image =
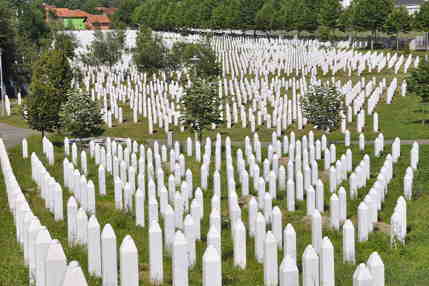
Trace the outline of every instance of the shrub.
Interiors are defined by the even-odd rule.
[[[341,113],[343,109],[343,95],[334,87],[311,86],[306,94],[302,98],[301,103],[303,115],[307,120],[318,128],[324,130],[334,130],[339,126],[341,119]]]

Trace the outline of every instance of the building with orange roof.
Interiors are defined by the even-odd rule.
[[[105,30],[111,28],[111,21],[107,15],[116,11],[116,8],[109,8],[99,7],[98,11],[103,11],[103,15],[94,15],[81,10],[74,10],[66,8],[58,8],[54,6],[50,5],[44,5],[46,21],[48,22],[55,21],[62,23],[66,29],[78,30],[91,29],[89,30],[101,29]]]
[[[87,28],[87,29],[94,30],[98,29],[103,30],[110,29],[111,27],[111,22],[109,18],[107,16],[103,15],[89,15],[86,19],[85,24]]]

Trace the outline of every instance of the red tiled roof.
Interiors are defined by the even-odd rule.
[[[90,14],[84,11],[80,10],[73,10],[66,8],[53,8],[50,6],[45,6],[46,9],[54,13],[57,17],[70,18],[84,18],[89,16]]]
[[[102,15],[92,15],[90,14],[87,19],[87,22],[92,23],[111,23],[110,19],[106,16]]]
[[[107,15],[112,14],[118,9],[112,8],[99,7],[95,9],[102,11],[105,15],[97,15],[90,14],[84,11],[80,10],[73,10],[66,8],[58,8],[54,6],[48,5],[44,5],[45,11],[50,11],[58,17],[65,18],[85,18],[85,24],[88,29],[109,29],[111,25],[111,21],[106,15]]]
[[[88,29],[94,30],[97,29],[110,29],[111,20],[106,16],[104,15],[90,15],[85,22],[86,25]]]

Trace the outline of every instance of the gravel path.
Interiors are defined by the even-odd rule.
[[[20,128],[9,125],[4,123],[0,123],[0,136],[3,140],[6,146],[6,148],[10,148],[15,146],[21,143],[22,139],[32,135],[37,134],[37,132],[30,129]]]

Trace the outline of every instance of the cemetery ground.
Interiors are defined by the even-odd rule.
[[[429,194],[426,187],[429,182],[429,145],[421,145],[419,167],[415,175],[412,200],[407,202],[408,232],[405,246],[390,247],[390,232],[388,224],[397,199],[403,192],[403,177],[410,160],[410,145],[402,145],[401,150],[401,157],[395,165],[394,177],[388,186],[389,190],[382,209],[379,213],[379,221],[374,232],[370,234],[368,242],[356,242],[356,265],[342,263],[342,237],[341,232],[331,230],[325,221],[329,215],[329,196],[325,194],[325,213],[323,213],[323,234],[329,237],[334,245],[335,257],[335,273],[336,285],[347,286],[352,284],[352,276],[357,264],[365,261],[374,250],[378,251],[385,265],[386,285],[393,286],[427,286],[429,258],[429,228],[426,220],[429,215]],[[59,239],[69,260],[78,260],[88,280],[88,285],[101,285],[101,280],[90,276],[87,271],[87,253],[83,247],[70,247],[67,241],[67,220],[55,221],[53,216],[45,207],[45,203],[31,177],[31,159],[22,159],[22,150],[20,145],[8,150],[13,170],[27,200],[43,225],[47,226],[53,237]],[[110,222],[115,231],[119,244],[127,233],[132,236],[139,251],[139,263],[140,285],[149,285],[148,255],[148,227],[142,228],[136,226],[134,217],[129,213],[116,210],[114,205],[112,176],[107,173],[106,180],[107,196],[100,196],[96,190],[96,202],[97,216],[100,226]],[[3,251],[0,266],[0,275],[4,285],[28,285],[28,269],[22,265],[23,254],[13,238],[15,230],[13,218],[8,209],[6,193],[1,191],[0,198],[2,232],[0,234],[0,243]],[[244,271],[233,266],[233,249],[228,215],[222,210],[222,272],[223,285],[263,285],[263,266],[254,259],[254,238],[247,237],[247,250],[248,264]],[[311,227],[310,218],[305,216],[305,201],[297,202],[297,209],[294,213],[283,211],[283,224],[291,223],[297,232],[297,263],[301,266],[301,256],[306,245],[311,244]],[[42,152],[41,137],[38,135],[28,138],[29,154],[35,152],[53,177],[59,182],[63,183],[62,163],[64,158],[63,137],[55,135],[49,137],[55,146],[55,164],[50,167]],[[366,187],[359,190],[358,200],[349,200],[347,210],[348,216],[357,227],[357,205],[368,191],[385,159],[386,154],[390,152],[390,145],[386,145],[384,153],[378,158],[371,156],[371,178]],[[208,215],[205,215],[202,222],[202,240],[197,242],[197,263],[189,272],[189,285],[201,285],[202,262],[201,260],[209,224]],[[92,180],[98,191],[98,168],[91,158],[88,162],[88,173],[87,178]],[[171,258],[164,253],[164,285],[171,285]],[[191,157],[186,157],[187,167],[191,169],[195,184],[200,183],[199,166]],[[358,150],[358,144],[353,144],[353,169],[365,154]],[[226,178],[222,175],[222,209],[227,209]],[[204,192],[204,214],[210,211],[210,192]],[[285,209],[284,194],[280,193],[277,200],[273,201],[273,206],[278,205]],[[63,187],[64,211],[71,192],[68,188]],[[246,200],[240,200],[243,209],[242,218],[247,221]],[[346,148],[341,144],[337,144],[337,157],[344,153]],[[374,149],[368,144],[365,149],[365,153],[372,154]],[[0,176],[0,186],[4,187],[4,177]],[[321,175],[326,187],[326,176]],[[255,194],[254,189],[250,187],[251,194]],[[209,186],[213,185],[209,175]],[[349,188],[346,182],[343,187]]]
[[[429,139],[429,128],[425,128],[429,123],[429,104],[422,104],[420,98],[412,94],[408,93],[406,97],[396,96],[394,98],[392,104],[386,104],[383,96],[375,109],[379,116],[379,131],[383,134],[385,139],[393,139],[397,137],[406,140]],[[107,128],[103,135],[109,137],[129,137],[135,140],[142,141],[148,138],[159,140],[160,139],[166,139],[166,134],[163,129],[158,128],[154,125],[153,134],[149,134],[148,120],[140,120],[136,123],[133,122],[133,115],[128,102],[120,105],[123,110],[124,123],[113,122],[112,128]],[[343,72],[338,72],[335,76],[336,80],[346,81],[350,79],[354,84],[363,77],[369,80],[375,77],[378,81],[384,78],[389,81],[396,77],[399,81],[406,79],[407,74],[400,72],[396,74],[391,70],[384,70],[379,73],[375,71],[372,72],[364,71],[361,76],[355,74],[349,75]],[[250,127],[242,128],[240,120],[237,124],[232,123],[232,128],[228,129],[224,124],[220,126],[214,131],[209,130],[204,133],[204,137],[211,137],[213,140],[218,132],[223,136],[229,136],[232,141],[242,141],[244,137],[251,134]],[[22,108],[17,104],[15,99],[11,99],[11,116],[0,116],[0,123],[4,123],[9,125],[21,128],[29,128],[22,115]],[[287,134],[294,131],[297,136],[305,135],[312,129],[316,136],[321,136],[322,132],[312,128],[311,124],[307,124],[302,130],[297,130],[293,124],[283,133]],[[192,133],[187,130],[181,132],[178,127],[171,125],[169,130],[173,131],[175,140],[185,141],[187,137],[192,137]],[[271,135],[275,128],[268,129],[264,126],[257,126],[256,130],[262,142],[271,140]],[[378,132],[373,132],[371,128],[373,119],[371,115],[366,114],[365,119],[368,127],[365,130],[365,139],[370,140],[375,139]],[[356,130],[356,122],[347,125],[347,128],[351,133],[351,140],[358,140],[359,133]],[[329,134],[329,139],[336,141],[340,141],[344,139],[343,133],[339,129]],[[327,81],[331,79],[332,73],[318,76],[319,79]],[[418,51],[414,51],[410,54],[417,56],[425,55],[425,53]],[[248,77],[252,78],[255,75],[249,74]],[[404,53],[405,56],[410,53]]]
[[[401,139],[408,140],[429,139],[429,107],[422,105],[419,98],[413,95],[408,95],[405,97],[396,96],[393,103],[389,105],[384,103],[378,104],[375,110],[382,119],[379,123],[380,129],[386,139],[393,139],[399,136]],[[148,138],[155,139],[166,139],[166,135],[163,129],[154,128],[154,133],[149,135],[147,122],[132,123],[132,114],[127,106],[123,106],[125,113],[125,123],[116,125],[111,128],[107,129],[103,135],[113,137],[129,137],[138,140],[143,141]],[[241,128],[240,122],[231,129],[222,126],[213,131],[205,131],[204,137],[208,136],[214,139],[218,132],[223,136],[229,136],[232,141],[243,141],[244,137],[251,134],[250,128]],[[312,129],[316,136],[322,136],[322,132],[308,125],[301,130],[291,127],[284,133],[287,134],[294,131],[297,136],[307,134]],[[268,129],[264,127],[257,127],[256,130],[262,142],[271,140],[271,134],[276,129]],[[378,132],[373,132],[370,126],[372,126],[373,117],[367,115],[365,119],[368,125],[365,131],[365,139],[370,140],[376,138]],[[191,132],[187,131],[181,132],[179,128],[175,128],[171,126],[176,140],[185,141],[187,137],[192,137]],[[344,140],[344,134],[337,130],[329,134],[329,139],[336,141],[340,141]],[[359,135],[354,124],[347,128],[351,133],[351,139],[357,141]]]
[[[398,163],[394,164],[393,178],[389,183],[385,200],[378,214],[375,232],[370,232],[368,241],[359,243],[356,235],[356,264],[343,263],[343,232],[332,230],[329,222],[331,202],[329,171],[324,171],[323,162],[318,162],[318,176],[324,183],[323,236],[327,236],[332,241],[335,257],[335,286],[351,286],[356,267],[360,262],[366,262],[371,253],[377,250],[384,263],[386,286],[427,285],[429,277],[429,228],[427,223],[429,195],[426,189],[429,182],[429,144],[419,144],[419,166],[413,173],[412,199],[407,201],[406,245],[396,244],[392,249],[390,223],[398,197],[404,194],[404,175],[411,162],[411,144],[402,144]],[[357,199],[347,199],[346,218],[351,219],[358,234],[358,206],[364,199],[375,182],[380,182],[377,176],[392,148],[391,140],[397,137],[403,142],[407,140],[421,140],[429,138],[429,130],[426,126],[429,114],[416,96],[411,94],[401,97],[401,91],[395,87],[396,91],[391,105],[385,102],[387,96],[382,95],[374,110],[379,115],[378,132],[373,131],[373,117],[366,115],[363,133],[367,144],[364,152],[359,151],[356,113],[352,123],[346,125],[351,134],[352,146],[345,148],[344,135],[340,130],[327,134],[328,144],[335,143],[337,158],[346,153],[347,148],[352,149],[354,171],[365,154],[369,154],[371,177],[364,187],[359,189]],[[68,234],[67,203],[73,193],[64,183],[63,161],[65,157],[64,138],[61,134],[48,134],[48,138],[53,142],[56,164],[49,164],[42,150],[42,141],[39,134],[28,138],[29,155],[35,152],[51,176],[61,185],[62,205],[66,219],[57,221],[46,207],[46,201],[41,196],[41,191],[33,180],[31,159],[22,159],[22,146],[18,145],[8,150],[10,162],[22,191],[34,214],[49,231],[54,238],[60,241],[68,261],[77,260],[81,266],[89,285],[102,285],[101,279],[91,276],[88,271],[88,249],[84,246],[73,246]],[[196,240],[196,263],[189,271],[189,285],[201,285],[203,268],[202,257],[209,243],[207,234],[211,223],[209,213],[214,210],[220,212],[222,229],[221,238],[222,285],[264,285],[264,266],[255,260],[255,239],[248,234],[246,238],[246,268],[242,270],[234,266],[234,257],[230,207],[228,203],[232,192],[228,193],[229,186],[226,160],[221,162],[221,209],[211,207],[212,196],[214,192],[213,163],[208,164],[208,189],[203,192],[204,212],[201,223],[201,240]],[[149,226],[145,218],[145,228],[136,226],[135,211],[117,211],[113,177],[109,172],[105,172],[107,196],[99,195],[99,169],[92,157],[88,156],[88,173],[84,176],[95,184],[96,217],[101,227],[111,224],[116,235],[117,247],[129,234],[137,246],[139,263],[138,270],[140,285],[150,285],[149,268]],[[0,198],[2,225],[5,232],[0,234],[1,242],[6,248],[3,259],[4,263],[0,263],[0,277],[4,277],[5,285],[28,285],[28,269],[23,266],[23,251],[15,241],[15,230],[13,216],[8,208],[6,192],[1,192]],[[129,138],[152,148],[154,140],[159,140],[160,144],[165,144],[166,132],[155,124],[153,134],[149,134],[148,118],[139,117],[137,123],[133,123],[130,98],[119,100],[115,97],[116,107],[122,107],[124,123],[120,125],[117,114],[112,128],[107,128],[103,136]],[[295,228],[297,240],[296,257],[301,282],[303,275],[303,264],[302,257],[305,247],[312,243],[311,217],[307,215],[306,200],[296,201],[296,211],[287,211],[286,191],[279,191],[277,198],[272,201],[272,207],[279,206],[281,210],[282,228],[289,223]],[[231,129],[222,124],[218,129],[203,133],[214,141],[217,133],[222,135],[221,160],[225,158],[225,140],[228,136],[232,142],[232,153],[234,158],[239,147],[243,150],[244,136],[253,137],[250,128],[242,128],[239,120]],[[192,173],[194,189],[202,184],[201,163],[184,152],[186,138],[194,138],[189,131],[182,132],[172,124],[174,139],[180,143],[186,166]],[[384,78],[389,82],[395,78],[401,82],[407,76],[400,72],[396,74],[389,68],[379,72],[364,72],[361,76],[339,72],[334,77],[343,84],[351,79],[353,85],[363,77],[368,81],[375,77],[378,83]],[[274,129],[259,123],[255,131],[259,136],[262,148],[262,159],[269,157],[267,147],[271,140]],[[289,136],[293,130],[298,141],[312,130],[317,140],[323,134],[308,124],[301,130],[297,130],[295,120],[280,136]],[[0,120],[12,126],[26,127],[18,104],[12,104],[12,116]],[[172,285],[172,259],[164,247],[163,257],[164,285]],[[242,221],[250,227],[248,210],[249,196],[238,199]],[[386,141],[381,156],[375,156],[373,140],[382,133]],[[164,179],[173,173],[164,161],[162,166]],[[322,75],[322,70],[318,70],[319,78],[329,82],[333,74]],[[78,199],[81,212],[89,211],[75,192],[74,197]],[[259,195],[252,182],[249,178],[250,195]],[[337,185],[351,190],[348,178]],[[285,252],[278,249],[278,266]],[[239,170],[238,161],[231,159],[234,170]],[[79,146],[78,155],[83,149],[89,154],[87,146]],[[5,179],[0,175],[0,184],[5,190]],[[236,188],[240,194],[242,187],[238,178]],[[145,214],[150,213],[148,204],[144,203]],[[179,154],[168,155],[177,162]],[[159,223],[163,229],[165,220],[161,219]],[[74,168],[81,167],[79,158]],[[367,110],[365,104],[358,109]],[[269,106],[268,113],[272,112],[273,106]],[[262,201],[258,207],[265,209]],[[260,161],[255,166],[263,167]],[[109,96],[116,97],[114,92]],[[284,89],[280,93],[284,97]]]

